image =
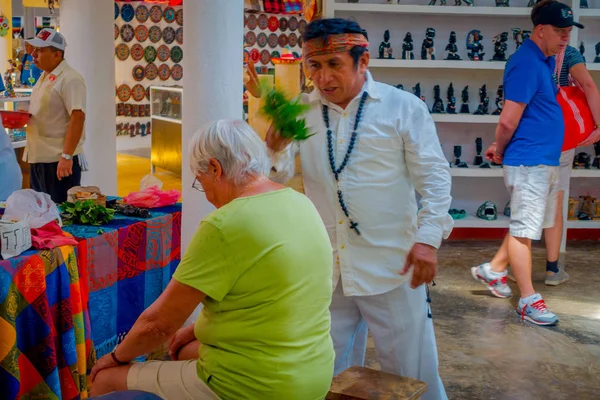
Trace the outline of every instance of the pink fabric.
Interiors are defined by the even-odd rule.
[[[62,230],[56,221],[52,221],[41,227],[36,229],[31,229],[32,245],[33,248],[41,250],[47,250],[66,245],[77,245],[78,241],[73,238],[70,234],[62,231]]]
[[[167,190],[163,191],[156,186],[152,186],[141,191],[131,193],[123,199],[126,204],[141,208],[155,208],[167,206],[175,204],[179,199],[181,195],[181,192],[177,190]]]

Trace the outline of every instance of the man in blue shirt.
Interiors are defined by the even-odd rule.
[[[532,284],[531,241],[541,239],[542,229],[553,227],[558,187],[558,168],[564,134],[564,123],[562,111],[556,99],[557,85],[554,80],[555,56],[568,46],[572,26],[583,28],[581,24],[574,22],[572,10],[565,4],[552,0],[543,0],[533,7],[531,17],[534,27],[531,37],[523,43],[507,64],[504,75],[504,106],[496,132],[496,141],[486,152],[486,156],[496,163],[503,163],[505,183],[511,196],[511,215],[508,235],[492,261],[472,268],[473,277],[486,285],[495,296],[503,298],[511,297],[511,290],[506,283],[507,267],[510,263],[521,293],[517,309],[522,318],[539,325],[555,325],[559,319],[546,306],[540,294],[536,293]]]
[[[27,43],[25,45],[25,53],[23,56],[21,63],[21,73],[20,80],[22,85],[27,86],[33,87],[41,75],[43,71],[36,66],[34,62],[32,54],[34,47]],[[32,38],[27,40],[32,40]]]

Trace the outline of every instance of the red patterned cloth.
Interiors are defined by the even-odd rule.
[[[283,0],[264,0],[264,11],[268,13],[284,13],[284,4]]]
[[[291,14],[298,14],[302,13],[303,9],[303,4],[301,0],[283,0],[284,12],[284,13]]]
[[[311,57],[320,55],[338,53],[348,51],[354,47],[359,46],[367,48],[368,46],[368,41],[364,35],[356,33],[349,33],[347,34],[339,34],[329,35],[326,43],[320,39],[315,39],[305,42],[303,46],[303,57],[305,60]]]

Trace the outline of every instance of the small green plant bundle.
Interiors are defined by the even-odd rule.
[[[304,141],[315,134],[309,134],[305,119],[299,117],[310,109],[310,105],[300,104],[300,98],[293,100],[288,100],[283,91],[263,85],[261,90],[265,97],[265,102],[263,107],[261,107],[260,112],[271,120],[276,131],[284,137],[298,141]]]
[[[114,210],[97,204],[92,200],[84,200],[86,201],[68,202],[62,203],[60,208],[64,226],[73,224],[98,226],[103,225],[111,221],[114,216]]]

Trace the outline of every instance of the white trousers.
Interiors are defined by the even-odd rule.
[[[437,348],[432,319],[428,317],[429,307],[427,300],[425,284],[416,289],[411,289],[408,283],[386,293],[370,296],[344,296],[341,279],[334,292],[330,308],[332,321],[331,330],[336,355],[334,375],[338,374],[352,366],[364,366],[368,329],[372,332],[377,355],[382,371],[421,380],[427,383],[428,388],[422,399],[427,400],[445,400],[447,396],[438,371],[438,363]]]

